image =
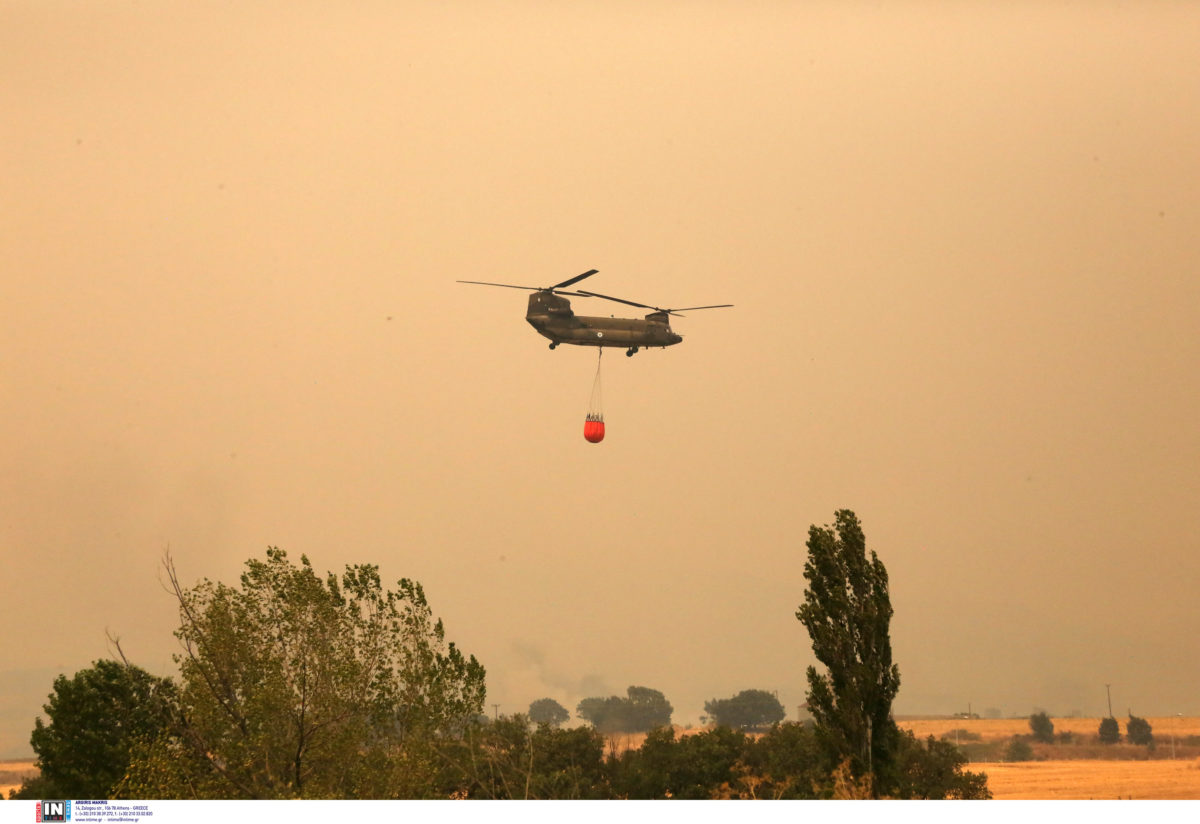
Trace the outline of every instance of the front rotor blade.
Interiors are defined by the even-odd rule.
[[[691,311],[704,309],[733,307],[735,305],[729,304],[725,304],[721,305],[717,305],[681,308],[679,309],[663,310],[673,313],[684,311]]]
[[[460,280],[455,281],[466,284],[485,285],[519,289],[531,291],[552,291],[556,294],[569,296],[586,297],[591,296],[586,293],[557,290],[556,288],[529,287],[506,284]]]
[[[460,280],[455,282],[470,284],[481,285],[486,285],[535,291],[543,291],[538,287],[529,287],[506,284]]]
[[[552,290],[556,290],[573,284],[586,278],[598,273],[598,270],[593,269],[548,288]]]

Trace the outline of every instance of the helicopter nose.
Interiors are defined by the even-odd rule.
[[[670,341],[671,345],[680,343],[682,340],[682,336],[676,333],[671,332],[670,337]]]

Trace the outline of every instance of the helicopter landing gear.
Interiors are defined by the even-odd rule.
[[[549,345],[549,350],[553,350],[559,345],[558,342],[551,342]]]
[[[631,357],[639,351],[639,347],[634,346],[627,349],[626,354],[627,357]]]

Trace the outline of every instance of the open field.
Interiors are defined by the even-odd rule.
[[[1115,799],[1184,800],[1200,799],[1200,760],[1196,745],[1184,746],[1183,740],[1200,735],[1200,717],[1149,717],[1157,745],[1154,751],[1128,744],[1104,745],[1096,743],[1100,718],[1052,718],[1055,734],[1071,733],[1076,743],[1048,745],[1032,744],[1035,760],[1015,763],[975,759],[966,769],[987,774],[989,787],[995,799],[1057,800]],[[952,736],[955,730],[964,736],[979,736],[979,743],[997,753],[1014,736],[1031,734],[1028,718],[1002,719],[896,719],[899,727],[912,731],[918,738]],[[1177,759],[1171,760],[1171,735],[1175,735]],[[963,746],[968,755],[974,746]],[[1124,718],[1119,719],[1124,734]]]
[[[1122,799],[1157,800],[1200,800],[1200,760],[1165,760],[1143,761],[1113,760],[1071,760],[1067,761],[1035,761],[1015,763],[980,762],[969,765],[969,770],[987,773],[989,790],[997,800],[1099,800]]]

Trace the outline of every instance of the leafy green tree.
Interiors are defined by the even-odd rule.
[[[899,669],[892,661],[889,628],[892,613],[886,569],[873,550],[867,556],[865,536],[854,512],[840,509],[832,526],[810,528],[804,576],[810,582],[796,616],[810,633],[816,658],[827,668],[824,674],[811,665],[807,670],[809,709],[815,720],[817,734],[835,764],[848,759],[853,778],[870,777],[874,796],[890,792],[895,781],[894,766],[899,731],[891,717],[891,705],[900,685]]]
[[[827,763],[826,753],[817,741],[813,726],[797,723],[784,723],[775,725],[759,738],[748,738],[742,760],[744,770],[741,780],[745,793],[744,797],[781,800],[815,799],[820,797],[819,788],[830,783],[832,765]]]
[[[742,691],[729,699],[713,699],[705,703],[704,710],[716,724],[733,728],[760,731],[783,720],[786,714],[783,706],[773,694],[763,690],[751,689]]]
[[[442,621],[434,619],[420,584],[402,578],[396,591],[384,590],[375,565],[348,566],[341,577],[318,578],[305,556],[296,567],[282,550],[270,548],[265,561],[249,560],[238,587],[207,581],[185,590],[168,561],[168,575],[180,608],[181,723],[172,739],[148,749],[131,770],[123,792],[144,797],[269,798],[356,798],[419,797],[438,794],[439,741],[457,734],[482,710],[485,697],[484,667],[446,640]]]
[[[673,707],[660,691],[645,687],[629,686],[626,697],[612,696],[605,698],[595,697],[583,699],[576,708],[576,715],[591,723],[599,732],[607,734],[622,732],[644,732],[670,724]]]
[[[1119,743],[1120,735],[1119,725],[1116,719],[1110,716],[1101,720],[1098,732],[1100,743],[1111,744]]]
[[[569,720],[570,715],[567,709],[553,699],[547,697],[532,702],[529,708],[528,715],[529,720],[536,724],[547,724],[553,727],[557,727]]]
[[[673,728],[661,726],[649,732],[641,748],[624,752],[615,764],[614,788],[619,796],[634,799],[663,799],[668,798],[702,800],[737,794],[735,786],[739,779],[738,766],[742,758],[746,740],[743,732],[725,727],[677,738]]]
[[[1013,736],[1005,751],[1004,760],[1010,762],[1021,762],[1033,760],[1034,755],[1033,750],[1029,743],[1025,739],[1020,736]]]
[[[631,724],[629,717],[627,700],[618,696],[610,696],[606,698],[598,697],[591,697],[583,699],[577,706],[575,715],[592,724],[598,732],[605,734],[628,731]]]
[[[1151,724],[1144,718],[1134,716],[1130,712],[1126,726],[1126,737],[1129,743],[1137,745],[1152,747],[1154,744],[1154,740]]]
[[[494,722],[470,725],[454,745],[443,748],[442,753],[448,765],[447,771],[457,788],[458,797],[493,799],[566,800],[607,798],[610,794],[603,752],[604,740],[596,730],[584,727],[566,730],[554,728],[543,722],[532,731],[525,716],[502,716]]]
[[[629,703],[631,726],[630,732],[640,732],[670,725],[673,708],[662,692],[648,687],[630,686],[627,690],[627,699]]]
[[[1034,740],[1043,743],[1054,743],[1054,724],[1046,712],[1038,712],[1030,716],[1029,723]]]
[[[100,660],[70,678],[58,676],[44,708],[49,723],[36,719],[31,739],[41,777],[36,789],[42,797],[89,798],[109,798],[114,786],[124,777],[134,748],[145,742],[155,740],[169,728],[176,713],[176,695],[174,686],[169,680],[154,676],[139,667],[111,660]]]
[[[963,771],[967,757],[953,743],[930,736],[923,742],[917,740],[911,731],[903,731],[899,737],[897,750],[898,780],[892,791],[893,797],[901,799],[937,800],[949,799],[970,800],[984,800],[993,797],[987,787],[987,774]]]

